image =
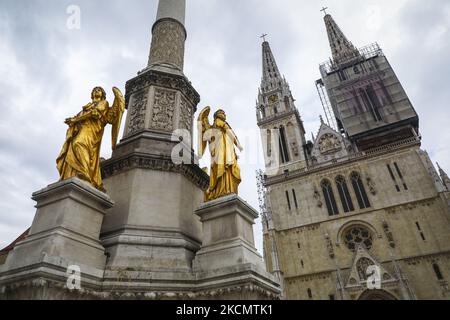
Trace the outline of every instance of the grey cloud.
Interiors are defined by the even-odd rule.
[[[7,244],[29,226],[34,214],[31,193],[56,180],[57,174],[54,163],[65,134],[64,118],[73,114],[86,102],[93,86],[103,85],[111,98],[110,87],[117,85],[121,87],[146,65],[150,41],[150,32],[156,13],[157,0],[128,0],[81,0],[74,3],[80,6],[82,19],[81,30],[72,32],[65,27],[67,16],[65,8],[74,1],[46,0],[7,0],[0,3],[0,71],[8,48],[20,65],[8,65],[13,75],[18,67],[24,67],[19,76],[0,80],[0,168],[0,180],[7,181],[0,189],[0,246]],[[187,21],[188,33],[185,72],[203,98],[199,107],[207,105],[226,108],[231,123],[235,129],[256,128],[255,101],[261,76],[261,33],[267,33],[280,69],[289,82],[310,138],[310,132],[317,132],[319,124],[318,117],[322,112],[314,84],[319,75],[318,64],[331,56],[320,10],[326,1],[286,0],[188,0]],[[450,74],[448,34],[450,12],[448,0],[371,1],[342,0],[327,6],[350,40],[359,46],[378,41],[382,46],[420,115],[425,149],[450,172],[450,150],[444,142],[450,140],[450,133],[446,123],[450,113],[446,102],[450,100],[450,92],[447,88]],[[243,181],[240,195],[257,208],[257,199],[254,170],[264,165],[242,165]],[[381,12],[377,27],[370,28],[372,6]],[[102,154],[105,158],[110,154],[109,138],[105,137]],[[256,225],[258,248],[262,249],[260,225]]]

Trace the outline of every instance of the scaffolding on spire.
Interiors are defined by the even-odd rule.
[[[327,94],[325,86],[322,79],[320,79],[316,81],[316,86],[317,90],[323,109],[328,126],[339,132],[337,125],[336,119]]]
[[[256,173],[257,181],[257,185],[258,199],[260,212],[262,219],[263,226],[267,227],[267,222],[272,219],[272,217],[269,209],[267,205],[266,189],[264,185],[264,175],[262,170],[257,170]]]

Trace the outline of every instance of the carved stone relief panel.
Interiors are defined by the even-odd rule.
[[[187,101],[183,98],[181,98],[180,105],[179,129],[185,129],[191,131],[192,127],[192,117],[193,117],[191,108]]]
[[[162,130],[170,132],[174,130],[173,120],[175,108],[176,100],[176,92],[157,88],[155,90],[154,98],[153,113],[151,121],[151,127],[155,129]]]
[[[146,91],[142,91],[137,93],[136,93],[133,99],[133,102],[130,108],[129,112],[130,112],[128,128],[127,134],[130,135],[137,131],[145,128],[145,117],[147,104],[148,100],[148,96]]]
[[[319,145],[320,151],[322,154],[326,154],[332,152],[336,152],[342,149],[341,142],[340,144],[339,138],[334,135],[330,134],[325,134],[320,138]]]

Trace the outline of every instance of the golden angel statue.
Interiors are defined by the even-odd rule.
[[[210,184],[205,196],[207,202],[233,193],[237,194],[239,185],[241,181],[240,169],[237,163],[238,158],[235,151],[235,145],[242,153],[243,149],[237,137],[230,126],[226,121],[226,113],[222,110],[218,110],[214,115],[214,121],[213,125],[210,124],[208,118],[210,111],[210,107],[206,107],[200,114],[198,120],[199,153],[202,158],[208,142],[211,155]]]
[[[100,166],[100,149],[105,126],[108,124],[112,124],[112,149],[114,150],[116,146],[121,122],[125,107],[125,101],[121,92],[118,88],[114,87],[113,91],[115,99],[111,108],[106,99],[106,93],[104,89],[100,87],[93,88],[91,96],[92,101],[82,108],[84,109],[74,117],[66,119],[65,122],[69,127],[66,135],[66,139],[59,156],[56,161],[61,180],[77,177],[88,182],[99,190],[104,191],[101,175]]]

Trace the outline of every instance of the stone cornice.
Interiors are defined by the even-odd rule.
[[[213,289],[177,291],[175,290],[163,290],[159,291],[155,290],[124,290],[121,287],[116,290],[98,290],[91,288],[83,288],[79,290],[69,290],[63,278],[61,281],[41,277],[41,278],[30,279],[6,285],[1,288],[0,297],[5,298],[7,294],[24,289],[29,291],[33,289],[50,289],[57,290],[59,296],[63,298],[84,300],[88,299],[107,300],[188,300],[220,299],[223,296],[229,294],[241,294],[245,297],[245,293],[256,293],[268,300],[280,300],[279,295],[272,290],[264,288],[252,281],[224,288]]]
[[[317,167],[312,166],[308,168],[305,168],[286,173],[281,174],[268,177],[268,175],[264,180],[264,186],[266,187],[293,180],[307,176],[312,174],[317,173],[328,170],[332,168],[342,167],[366,159],[374,158],[380,156],[390,153],[395,150],[396,151],[416,146],[420,147],[421,143],[419,139],[413,138],[389,145],[364,152],[360,152],[349,157],[348,159],[341,162],[338,162],[323,166]]]
[[[294,115],[300,119],[299,117],[299,113],[297,109],[292,109],[294,110],[290,110],[279,113],[273,116],[267,117],[260,121],[258,121],[258,126],[260,126],[260,127],[277,121],[288,117]]]
[[[209,177],[201,168],[196,165],[180,165],[174,164],[170,158],[159,158],[147,154],[133,153],[126,156],[106,160],[101,163],[102,169],[102,176],[104,179],[115,175],[121,172],[137,168],[179,173],[186,177],[190,181],[203,190],[207,189],[209,185]]]

